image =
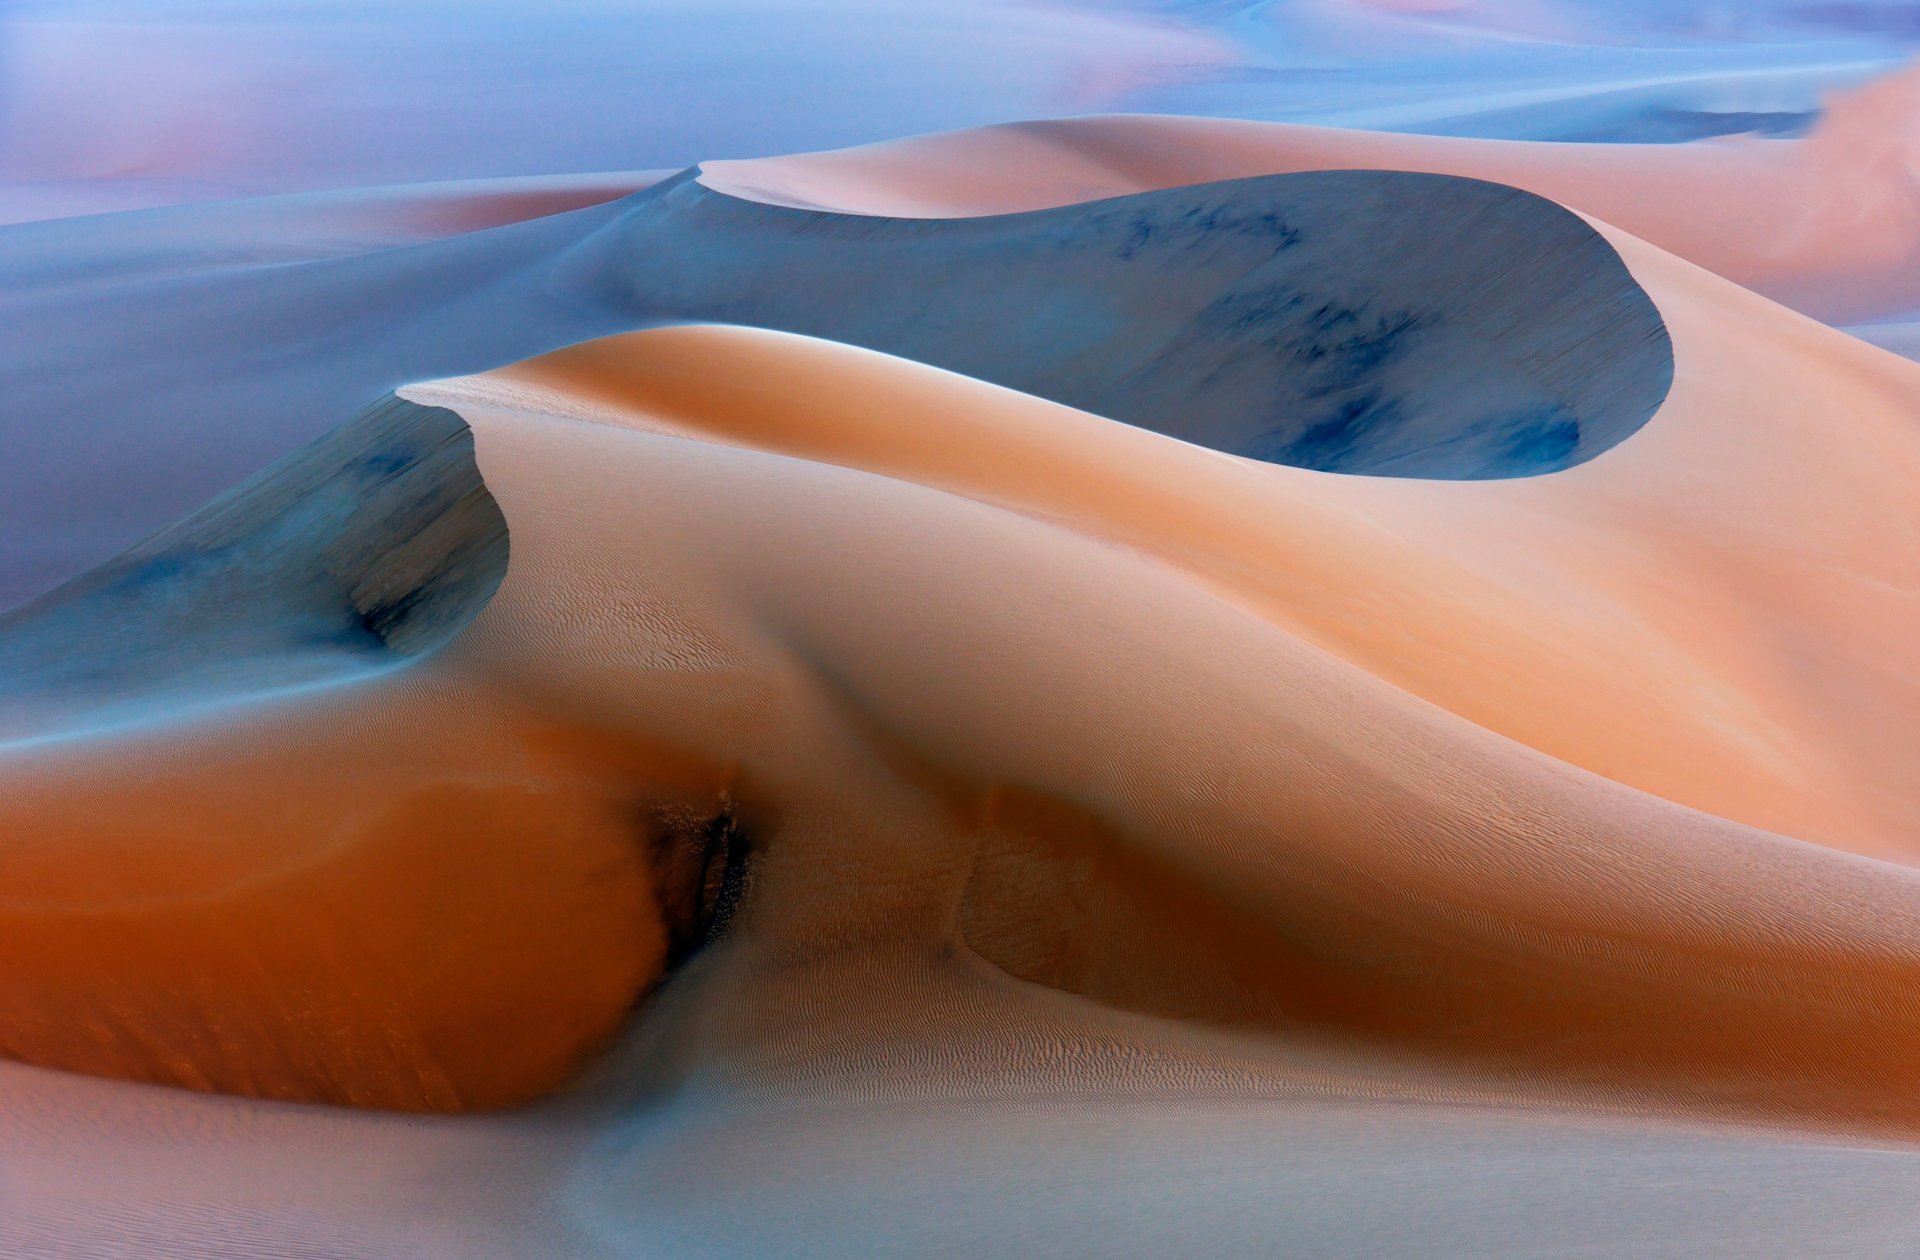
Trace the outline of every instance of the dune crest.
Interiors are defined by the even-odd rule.
[[[91,722],[130,721],[177,706],[352,677],[420,655],[449,640],[491,597],[507,570],[506,524],[479,477],[469,430],[457,416],[390,397],[337,430],[113,560],[0,618],[0,737],[42,737]]]
[[[1391,171],[1295,174],[1149,192],[1024,214],[935,221],[799,212],[723,196],[684,176],[637,201],[620,220],[581,244],[572,264],[595,275],[637,319],[722,321],[803,333],[943,367],[1234,454],[1319,470],[1401,477],[1486,478],[1548,473],[1592,458],[1637,430],[1667,393],[1672,355],[1659,315],[1607,242],[1576,216],[1535,196],[1474,181]]]

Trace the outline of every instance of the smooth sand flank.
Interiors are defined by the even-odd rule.
[[[1236,460],[1027,397],[850,348],[739,329],[674,329],[594,342],[420,396],[461,400],[464,390],[536,390],[533,404],[880,473],[1047,519],[1170,561],[1212,590],[1380,678],[1549,755],[1683,804],[1820,844],[1911,861],[1916,812],[1903,753],[1920,734],[1910,596],[1920,515],[1905,489],[1920,463],[1906,408],[1920,405],[1920,373],[1622,237],[1621,244],[1652,277],[1674,331],[1680,366],[1674,394],[1648,429],[1585,467],[1496,485],[1328,476]],[[1812,424],[1840,399],[1852,403],[1847,430]],[[1843,505],[1832,502],[1834,484],[1853,486]]]

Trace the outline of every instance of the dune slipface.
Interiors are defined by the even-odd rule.
[[[1631,435],[1664,399],[1673,367],[1659,314],[1603,238],[1563,208],[1515,189],[1448,177],[1376,171],[1338,171],[1244,180],[1146,193],[1036,213],[957,220],[904,220],[781,209],[729,197],[684,176],[645,196],[585,252],[629,285],[623,300],[637,313],[764,326],[860,345],[978,377],[1237,455],[1328,471],[1447,478],[1518,476],[1572,467]]]
[[[7,716],[0,735],[46,736],[74,726],[166,712],[168,707],[351,677],[400,663],[446,642],[492,597],[507,569],[507,525],[480,479],[469,429],[452,413],[389,398],[338,430],[103,566],[0,618],[0,702]]]

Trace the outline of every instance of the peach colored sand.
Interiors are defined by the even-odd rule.
[[[586,1051],[604,1046],[663,963],[668,935],[625,796],[595,786],[589,734],[557,731],[421,677],[389,689],[344,687],[308,704],[123,735],[31,746],[6,757],[1,795],[0,968],[6,976],[0,1049],[13,1058],[103,1074],[260,1096],[437,1110],[509,1105],[564,1082]]]
[[[0,944],[12,1053],[38,1062],[244,1092],[433,1109],[521,1100],[585,1069],[577,1090],[519,1115],[396,1123],[0,1071],[0,1128],[56,1167],[136,1151],[103,1173],[120,1202],[179,1202],[192,1166],[246,1237],[427,1254],[840,1253],[1154,1252],[1156,1243],[1307,1255],[1534,1254],[1676,1254],[1874,1254],[1912,1244],[1913,1156],[1705,1123],[1908,1140],[1920,1126],[1920,900],[1915,743],[1920,371],[1606,228],[1669,322],[1677,364],[1670,401],[1640,434],[1576,470],[1512,483],[1382,482],[1249,463],[918,365],[823,342],[727,327],[655,329],[404,393],[464,415],[513,540],[502,591],[456,642],[411,670],[321,696],[241,705],[191,725],[0,749],[6,832],[48,837],[10,854]],[[744,913],[603,1053],[662,968],[681,891],[634,840],[726,814],[754,854]],[[100,1228],[68,1190],[0,1225],[20,1249]],[[137,1207],[120,1233],[157,1255],[209,1250],[196,1224]],[[228,1136],[174,1157],[151,1132],[180,1125]],[[1484,1210],[1487,1193],[1538,1204],[1556,1224]],[[325,1052],[288,1033],[306,1019],[341,1030]],[[1179,1188],[1132,1215],[1120,1186]],[[1678,1183],[1719,1197],[1712,1229]]]

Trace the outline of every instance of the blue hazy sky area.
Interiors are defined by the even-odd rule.
[[[1024,118],[1116,111],[1178,112],[1454,134],[1593,141],[1673,141],[1736,132],[1792,135],[1809,125],[1823,96],[1903,63],[1920,39],[1920,7],[1910,3],[1657,0],[1072,0],[540,0],[0,0],[0,220],[265,193],[496,176],[679,167],[704,158],[790,152]]]

